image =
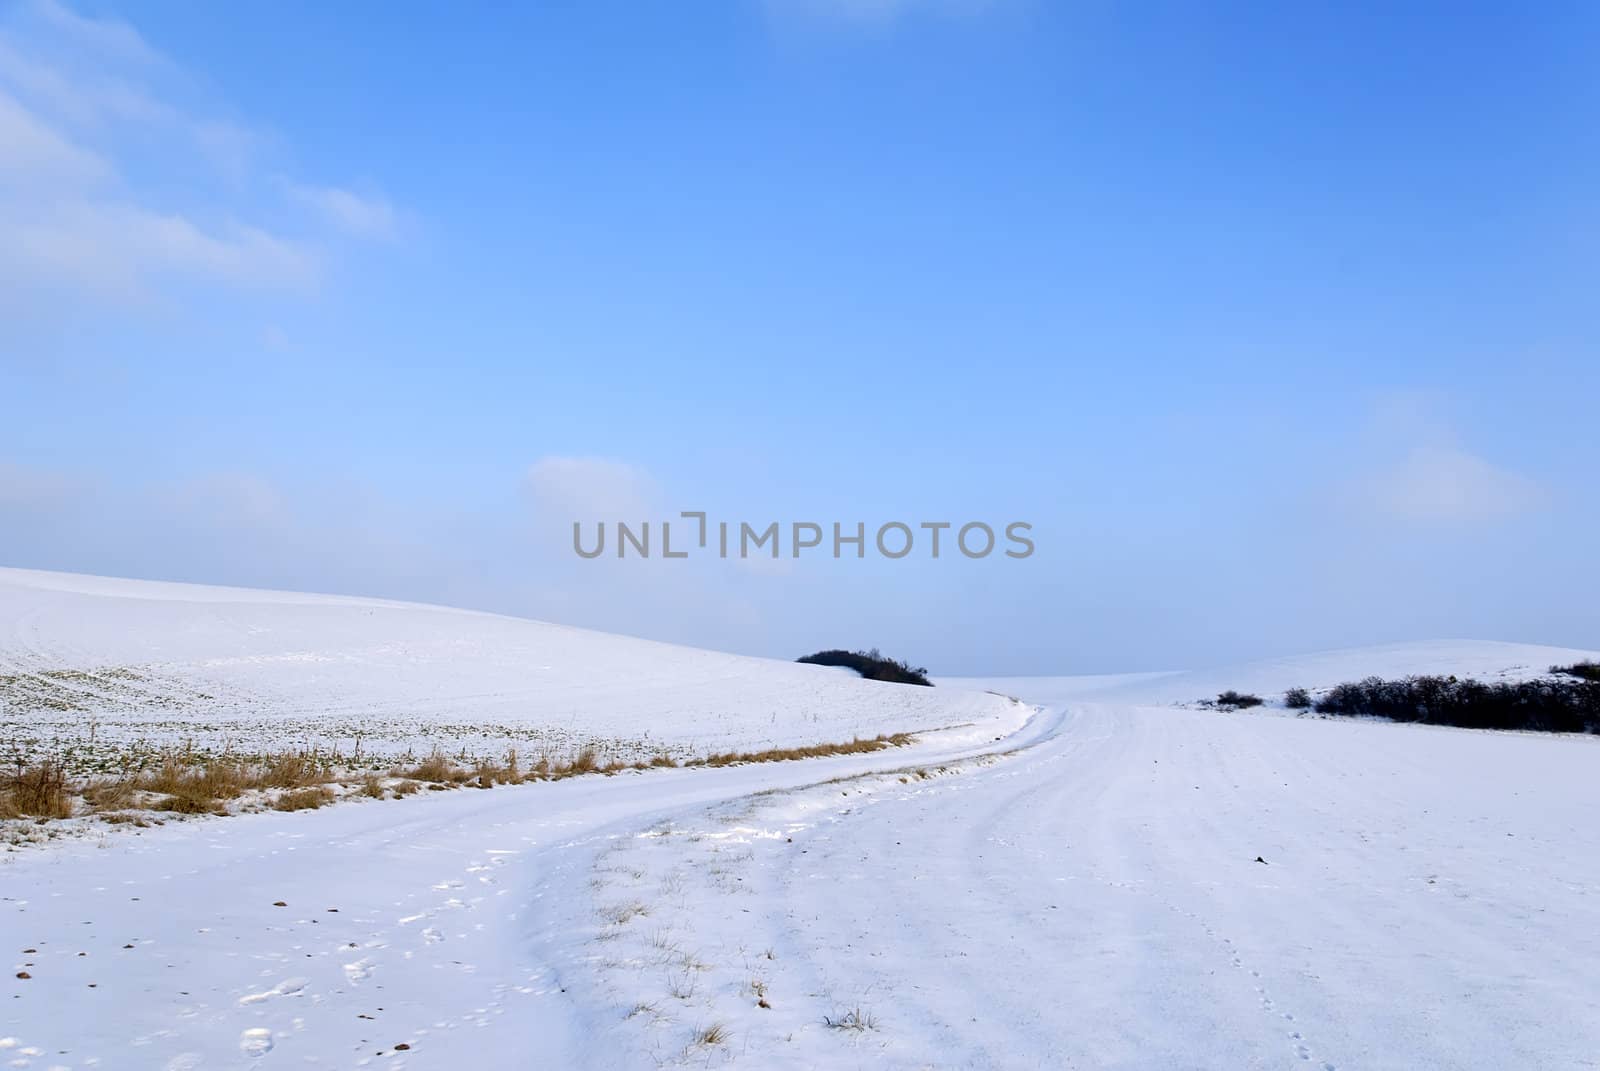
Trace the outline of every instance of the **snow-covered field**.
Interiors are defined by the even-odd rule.
[[[815,712],[818,739],[966,720],[977,725],[926,734],[909,748],[800,762],[656,771],[192,822],[37,847],[0,857],[0,927],[13,960],[0,1010],[0,1064],[31,1068],[478,1067],[1019,1068],[1581,1068],[1600,1061],[1600,738],[1488,732],[1182,707],[1231,687],[1267,695],[1380,673],[1530,674],[1592,653],[1474,642],[1375,648],[1186,674],[941,682],[937,690],[864,686],[841,675],[433,609],[237,592],[212,600],[181,588],[165,629],[134,636],[103,620],[115,583],[9,573],[3,593],[9,658],[39,666],[119,666],[260,698],[298,703],[295,719],[313,719],[321,687],[375,719],[392,700],[426,734],[431,703],[515,694],[535,705],[544,679],[565,697],[538,711],[629,709],[664,737],[764,740],[772,711]],[[999,702],[986,688],[1023,697],[1037,710],[1020,728],[965,715]],[[622,651],[602,703],[582,683],[601,651]],[[448,637],[475,635],[463,648],[494,683],[476,690]],[[508,636],[517,636],[534,681],[521,680]],[[380,664],[409,682],[366,684]],[[656,653],[650,672],[626,678],[644,651]],[[372,608],[373,637],[362,633],[359,606]]]
[[[722,654],[484,613],[384,601],[0,569],[0,757],[67,754],[78,771],[111,770],[153,748],[185,746],[204,752],[310,746],[382,768],[402,755],[500,756],[515,746],[526,759],[547,751],[564,756],[593,743],[605,756],[628,760],[844,741],[863,736],[982,722],[1000,732],[1015,725],[1015,710],[994,696],[869,682],[838,670]]]

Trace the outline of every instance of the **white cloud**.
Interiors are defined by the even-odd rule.
[[[79,15],[55,0],[35,0],[29,5],[40,20],[56,28],[62,36],[106,57],[142,66],[159,66],[164,60],[129,24],[113,19],[97,19]]]
[[[620,520],[634,522],[652,519],[652,514],[658,513],[659,492],[653,480],[639,467],[620,461],[589,457],[546,456],[533,463],[527,474],[527,485],[542,519],[560,523],[563,533],[570,532],[570,522],[579,521],[590,526],[599,521],[613,523]]]
[[[1445,522],[1481,521],[1516,515],[1536,507],[1546,498],[1542,488],[1534,481],[1459,448],[1447,446],[1417,446],[1398,463],[1374,474],[1366,485],[1367,498],[1382,514],[1415,521]]]
[[[0,182],[14,190],[24,188],[35,195],[42,186],[46,188],[64,183],[75,187],[104,180],[112,173],[110,167],[97,155],[69,141],[4,92],[0,90]]]
[[[229,223],[207,229],[185,216],[151,211],[134,204],[86,199],[64,199],[41,208],[33,218],[0,218],[0,234],[4,234],[9,248],[0,255],[0,275],[62,285],[72,290],[134,302],[146,298],[163,280],[188,278],[246,286],[310,286],[319,273],[318,257],[309,246],[248,225]]]
[[[87,298],[138,304],[162,296],[165,287],[181,284],[249,290],[312,288],[322,276],[330,239],[339,234],[373,239],[392,235],[394,211],[382,196],[301,184],[260,160],[274,139],[192,105],[191,82],[132,27],[120,21],[86,17],[53,0],[27,0],[0,13],[0,283],[12,290],[46,291],[75,302]]]
[[[380,196],[366,196],[338,187],[300,187],[293,188],[294,196],[315,209],[326,221],[343,232],[359,237],[388,238],[393,236],[395,227],[394,211],[388,201]]]

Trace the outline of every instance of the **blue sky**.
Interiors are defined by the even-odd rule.
[[[1066,672],[1179,666],[1353,643],[1458,635],[1595,646],[1596,431],[1600,17],[1591,5],[1217,5],[878,0],[523,5],[519,10],[308,4],[82,4],[0,3],[0,563],[23,566],[386,595],[468,605],[751,653],[791,656],[820,646],[877,644],[945,672]],[[1028,561],[577,562],[565,547],[571,519],[669,517],[687,508],[738,521],[1029,520],[1039,549]]]

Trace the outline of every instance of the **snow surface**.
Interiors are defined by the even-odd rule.
[[[1040,703],[1040,712],[1000,742],[984,724],[928,735],[910,749],[793,763],[656,771],[192,822],[11,853],[0,862],[0,930],[14,963],[0,1007],[0,1064],[39,1068],[451,1067],[1048,1068],[1560,1068],[1600,1062],[1600,739],[1182,708],[1227,686],[1264,692],[1398,672],[1523,673],[1588,653],[1455,642],[1354,651],[1190,674],[941,683],[936,692],[987,702],[986,687]],[[97,625],[80,630],[49,598],[10,635],[52,636],[48,661],[76,654],[99,666]],[[844,679],[761,663],[729,675],[719,708],[737,725],[742,697]],[[574,658],[634,643],[562,630]],[[901,708],[860,701],[865,728],[887,731]],[[250,682],[292,696],[294,674],[280,668]],[[431,662],[459,693],[469,680],[444,660]],[[217,622],[241,622],[239,603],[223,597]],[[347,623],[341,651],[363,650],[357,625]],[[311,613],[290,597],[249,602]],[[672,655],[649,681],[673,680]],[[582,676],[549,658],[553,678]],[[616,684],[616,701],[649,708]]]
[[[127,747],[152,741],[249,752],[288,745],[335,750],[385,765],[404,752],[500,757],[513,746],[526,758],[547,750],[564,756],[596,743],[605,758],[633,759],[845,741],[856,737],[980,722],[1000,732],[1016,726],[1013,706],[981,692],[906,687],[870,681],[822,667],[723,654],[490,614],[387,601],[0,569],[0,743],[29,755],[71,749],[76,761],[113,767]]]

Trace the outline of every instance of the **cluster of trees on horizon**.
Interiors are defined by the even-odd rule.
[[[875,647],[867,650],[853,651],[834,649],[822,651],[797,659],[798,663],[850,668],[866,679],[931,687],[932,683],[927,676],[928,670],[924,667],[914,667],[906,661],[885,656]]]

